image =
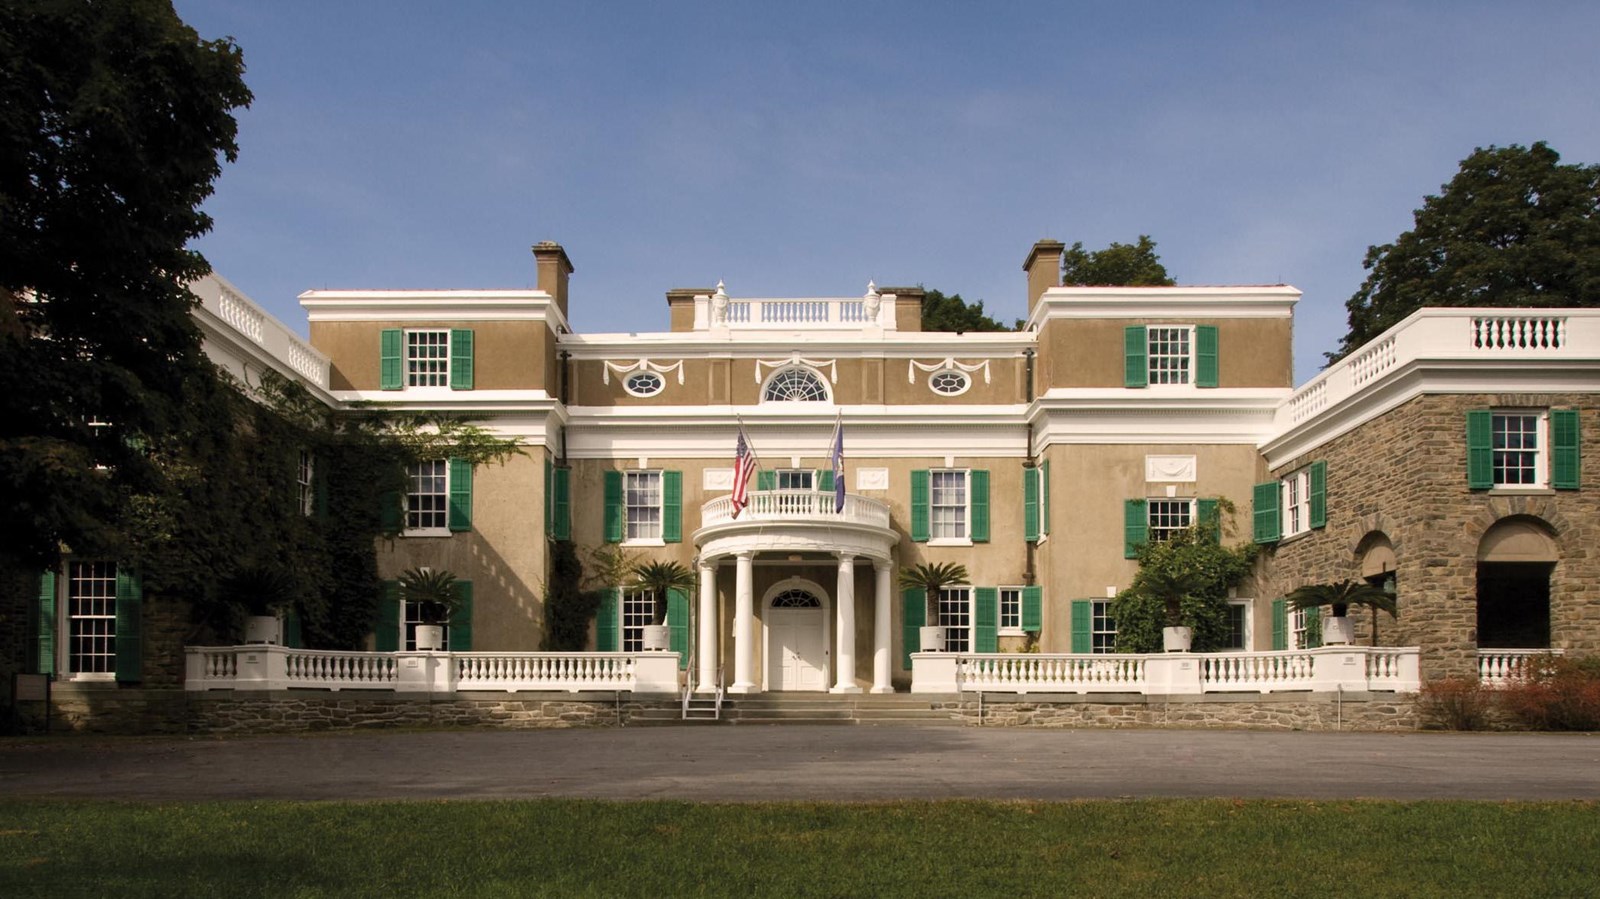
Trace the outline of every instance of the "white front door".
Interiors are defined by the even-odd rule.
[[[768,636],[769,685],[771,690],[805,691],[824,691],[827,687],[827,658],[822,609],[791,609],[769,609]]]

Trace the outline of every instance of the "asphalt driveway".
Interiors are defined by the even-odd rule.
[[[152,801],[236,799],[336,800],[579,797],[619,800],[672,799],[699,801],[818,800],[852,801],[967,798],[1055,800],[1128,797],[1357,798],[1517,800],[1600,799],[1600,734],[1388,734],[1154,730],[1052,730],[894,727],[740,726],[524,731],[372,732],[238,738],[97,738],[73,736],[0,741],[0,794],[14,798],[107,798]]]

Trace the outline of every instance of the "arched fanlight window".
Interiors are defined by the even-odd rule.
[[[814,595],[802,589],[789,589],[773,597],[771,604],[771,608],[821,608],[821,601]]]
[[[762,394],[762,401],[767,402],[828,402],[829,397],[821,378],[812,370],[800,368],[791,368],[777,372],[768,382]]]

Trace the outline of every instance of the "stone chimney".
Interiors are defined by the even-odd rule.
[[[1028,278],[1028,310],[1030,315],[1045,290],[1061,285],[1061,268],[1065,245],[1057,240],[1043,239],[1034,244],[1023,266]]]
[[[537,288],[551,296],[564,317],[570,318],[568,308],[568,280],[574,269],[561,245],[551,241],[543,241],[530,248],[536,260],[537,276]]]

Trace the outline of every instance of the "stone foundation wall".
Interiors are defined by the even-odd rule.
[[[1423,678],[1476,675],[1476,570],[1479,541],[1496,522],[1511,516],[1531,516],[1544,522],[1553,532],[1560,557],[1551,580],[1551,645],[1573,652],[1600,652],[1600,479],[1600,409],[1593,394],[1476,394],[1420,396],[1272,471],[1278,478],[1320,459],[1327,463],[1327,525],[1264,549],[1260,595],[1265,602],[1303,585],[1360,577],[1361,543],[1369,534],[1382,533],[1392,542],[1396,558],[1399,617],[1378,616],[1381,645],[1420,647]],[[1514,494],[1467,488],[1466,411],[1486,408],[1578,408],[1581,421],[1582,489]],[[1368,642],[1371,618],[1366,610],[1351,610],[1358,642]]]
[[[934,707],[948,710],[953,718],[972,726],[1067,728],[1117,728],[1121,727],[1207,729],[1232,728],[1319,731],[1348,730],[1371,731],[1415,731],[1421,726],[1414,694],[1367,693],[1336,695],[1302,694],[1221,695],[1176,698],[1136,697],[1114,702],[1097,697],[1066,696],[993,699],[986,696],[982,703],[966,698],[934,703]]]

